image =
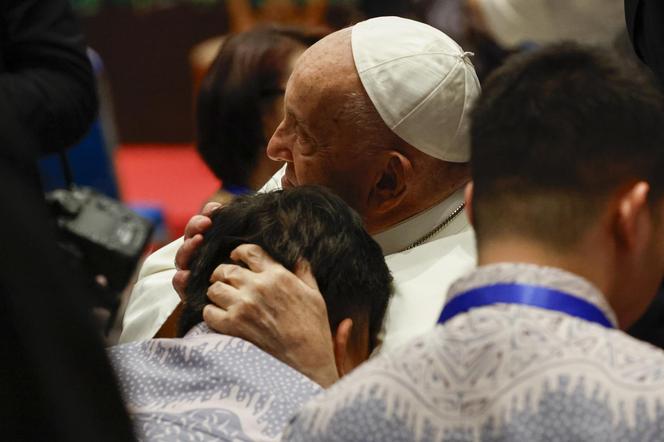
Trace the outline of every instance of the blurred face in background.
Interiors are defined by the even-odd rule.
[[[271,26],[255,29],[228,37],[202,83],[197,105],[197,145],[199,152],[210,168],[226,187],[232,186],[257,190],[280,168],[283,163],[269,159],[265,152],[267,143],[283,116],[284,90],[297,60],[307,47],[319,39],[321,34],[310,34],[298,28]]]
[[[293,71],[295,64],[302,54],[307,48],[303,45],[298,45],[291,53],[288,57],[285,66],[282,77],[279,83],[279,88],[266,94],[261,104],[262,124],[266,140],[270,139],[284,117],[284,96],[287,83]],[[274,163],[282,164],[280,161]]]

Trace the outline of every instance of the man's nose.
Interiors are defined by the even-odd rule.
[[[291,146],[292,138],[293,138],[285,127],[284,121],[282,121],[269,141],[266,152],[269,158],[275,161],[279,161],[292,162],[293,160]]]

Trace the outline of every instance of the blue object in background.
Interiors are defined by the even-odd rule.
[[[128,205],[134,212],[150,221],[154,227],[151,245],[152,251],[168,243],[170,239],[168,233],[164,217],[163,210],[157,205],[146,203],[136,203]]]
[[[112,161],[106,149],[100,120],[98,119],[93,124],[85,138],[76,146],[67,150],[66,154],[73,174],[74,183],[79,186],[86,186],[91,187],[112,198],[119,199],[119,194]],[[39,164],[43,187],[46,192],[59,188],[66,187],[63,168],[58,154],[51,154],[40,159]]]
[[[87,53],[94,72],[100,105],[98,117],[92,125],[87,134],[79,143],[66,151],[67,158],[72,171],[74,185],[91,187],[115,200],[120,198],[113,160],[113,154],[117,145],[115,133],[115,127],[110,90],[105,74],[104,64],[99,55],[93,50],[88,48]],[[39,162],[39,168],[44,192],[66,187],[65,175],[58,153],[42,157]]]

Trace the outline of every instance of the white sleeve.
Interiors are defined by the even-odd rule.
[[[124,315],[122,332],[119,339],[120,344],[129,342],[152,339],[180,302],[179,296],[172,285],[172,278],[176,271],[174,263],[176,252],[185,240],[181,237],[148,256],[140,270],[137,281],[134,286]]]
[[[624,0],[476,0],[489,32],[500,45],[507,48],[512,48],[524,43],[532,43],[543,45],[568,40],[575,41],[579,43],[604,46],[613,44],[618,35],[624,28]]]
[[[179,304],[180,299],[172,284],[172,278],[176,271],[175,266],[175,254],[184,241],[183,236],[149,255],[140,270],[137,281],[133,287],[123,320],[123,328],[118,343],[123,343],[151,339],[158,331]],[[285,166],[272,176],[258,192],[267,192],[281,188],[281,178],[285,171]]]

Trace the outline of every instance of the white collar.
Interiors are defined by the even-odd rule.
[[[381,246],[384,256],[402,251],[432,231],[451,215],[464,202],[464,190],[461,188],[441,202],[430,208],[411,217],[384,231],[373,236],[374,240]],[[458,233],[468,225],[464,214],[460,214],[439,233],[430,238],[425,242]]]

